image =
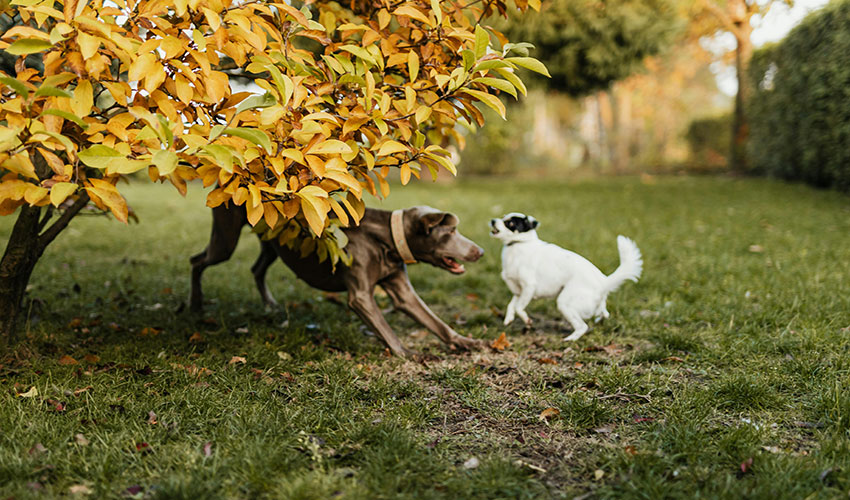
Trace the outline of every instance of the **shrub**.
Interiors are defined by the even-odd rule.
[[[749,76],[754,92],[749,107],[751,134],[748,148],[753,172],[793,180],[801,180],[813,185],[850,191],[850,68],[845,61],[850,49],[850,0],[834,2],[808,17],[780,43],[763,48],[754,55],[749,71]]]
[[[690,152],[690,170],[712,170],[725,169],[728,165],[728,155],[731,138],[731,115],[727,113],[719,116],[702,118],[692,121],[686,133],[686,138]]]

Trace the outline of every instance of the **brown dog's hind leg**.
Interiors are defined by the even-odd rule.
[[[222,205],[213,209],[213,225],[209,244],[204,251],[191,257],[192,273],[190,299],[190,310],[197,312],[201,311],[203,306],[203,295],[201,283],[202,274],[207,267],[226,261],[231,257],[236,248],[244,222],[244,208],[240,213],[240,207],[228,208]]]
[[[406,273],[400,271],[380,283],[392,300],[396,307],[413,319],[434,333],[450,348],[479,349],[485,345],[482,341],[460,335],[433,313],[417,294],[412,286]]]
[[[273,264],[278,257],[273,245],[269,242],[265,241],[261,241],[261,252],[251,269],[257,288],[266,307],[276,307],[277,303],[269,290],[265,279],[268,268]]]
[[[374,297],[374,285],[367,285],[356,281],[349,283],[348,292],[348,305],[381,339],[387,345],[394,355],[402,357],[415,357],[416,353],[404,347],[384,317]]]

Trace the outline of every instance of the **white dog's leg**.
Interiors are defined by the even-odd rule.
[[[531,286],[526,286],[518,297],[515,306],[516,314],[526,325],[530,325],[531,321],[526,312],[525,309],[533,298],[534,294],[534,288]]]
[[[557,306],[559,310],[565,318],[571,325],[575,331],[569,336],[564,338],[565,341],[573,341],[577,340],[587,332],[589,328],[575,307],[576,304],[573,304],[573,298],[566,293],[562,293],[557,300]]]
[[[515,307],[516,305],[517,297],[515,294],[507,306],[506,311],[504,322],[505,326],[509,325],[515,319],[516,311]]]

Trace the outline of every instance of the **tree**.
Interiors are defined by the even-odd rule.
[[[645,58],[658,53],[669,43],[672,35],[678,28],[675,7],[670,0],[550,0],[543,3],[539,12],[524,15],[521,19],[512,19],[505,28],[508,37],[530,41],[536,48],[534,54],[547,66],[553,77],[545,82],[548,88],[565,92],[575,97],[586,95],[607,88],[611,82],[625,78],[641,68]]]
[[[34,267],[47,246],[89,202],[126,223],[129,208],[116,186],[123,176],[145,171],[152,181],[169,182],[184,194],[189,180],[200,178],[205,186],[217,185],[206,198],[210,208],[228,202],[246,206],[249,220],[285,245],[297,244],[335,262],[346,258],[340,226],[357,223],[363,212],[362,190],[387,197],[389,171],[397,168],[404,185],[424,167],[435,176],[439,168],[456,171],[442,143],[456,134],[454,125],[460,118],[483,125],[480,102],[504,115],[506,109],[497,94],[526,92],[514,70],[522,66],[545,74],[542,63],[514,52],[502,35],[475,22],[486,16],[507,11],[503,0],[486,0],[468,5],[446,0],[413,0],[395,3],[352,0],[346,9],[331,0],[321,0],[302,8],[266,0],[89,0],[40,1],[18,0],[3,12],[6,27],[0,48],[14,56],[14,73],[0,77],[0,215],[19,214],[0,264],[0,334],[11,340],[23,294]],[[229,83],[232,73],[249,73],[264,94],[232,93]],[[491,35],[500,41],[501,50],[491,50]]]
[[[742,172],[747,169],[746,146],[749,130],[746,108],[750,98],[751,90],[747,77],[747,73],[753,53],[753,44],[751,39],[753,31],[752,18],[757,15],[764,16],[777,1],[792,5],[794,0],[699,0],[693,3],[692,16],[705,19],[705,23],[701,25],[695,22],[693,26],[700,26],[701,34],[712,35],[721,32],[731,33],[735,39],[734,55],[736,76],[738,85],[735,100],[732,123],[732,137],[730,146],[729,165],[733,171]]]

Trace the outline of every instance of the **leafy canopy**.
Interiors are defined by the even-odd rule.
[[[17,24],[3,34],[0,48],[16,57],[14,75],[3,75],[0,102],[0,215],[10,214],[23,204],[58,207],[85,192],[98,207],[126,222],[129,209],[117,186],[122,176],[144,171],[153,181],[168,181],[184,194],[189,180],[200,178],[205,186],[216,185],[206,200],[212,208],[228,201],[246,207],[250,223],[292,245],[299,235],[324,236],[301,247],[306,252],[317,250],[321,257],[344,258],[339,227],[357,222],[363,213],[362,191],[387,197],[390,169],[399,169],[402,185],[426,168],[435,176],[440,168],[456,173],[444,143],[457,135],[455,124],[460,120],[483,125],[484,118],[477,105],[485,104],[504,117],[505,107],[497,95],[525,93],[525,87],[514,71],[522,66],[545,74],[545,67],[499,33],[476,22],[494,13],[506,14],[505,1],[459,2],[444,0],[376,1],[354,0],[345,8],[333,1],[322,0],[301,8],[271,1],[187,0],[15,0],[4,14]],[[230,82],[235,74],[249,74],[264,93],[232,92]]]
[[[546,82],[547,87],[576,96],[581,96],[607,87],[611,82],[627,77],[640,68],[645,58],[658,53],[671,41],[671,37],[678,27],[674,0],[547,0],[538,12],[519,17],[512,17],[505,30],[509,37],[529,41],[537,47],[535,53],[552,73],[552,79]]]

